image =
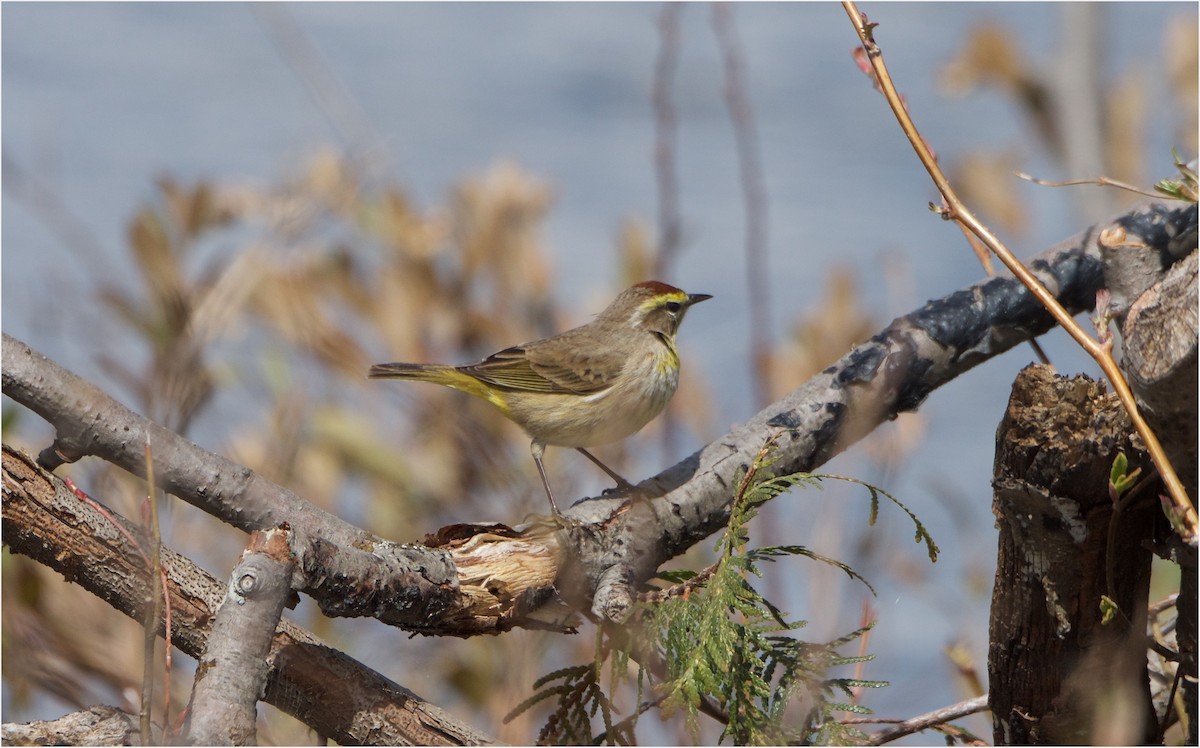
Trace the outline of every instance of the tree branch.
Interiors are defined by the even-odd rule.
[[[768,250],[768,206],[766,186],[761,160],[761,151],[746,79],[744,54],[734,26],[733,14],[727,3],[715,3],[712,9],[712,25],[721,51],[725,74],[724,96],[733,128],[745,211],[745,235],[744,243],[747,280],[747,297],[750,308],[750,368],[754,376],[755,405],[761,406],[769,400],[769,378],[768,374],[770,325]]]
[[[1022,283],[1009,275],[986,280],[932,302],[892,323],[878,335],[751,419],[680,463],[634,488],[640,499],[610,521],[603,533],[577,533],[572,543],[583,551],[570,557],[591,559],[568,570],[577,578],[559,579],[559,590],[597,590],[602,580],[607,584],[592,602],[592,612],[619,621],[632,592],[612,582],[627,579],[634,586],[649,578],[660,565],[723,526],[727,522],[735,472],[751,463],[757,450],[767,439],[779,434],[777,472],[812,471],[898,413],[916,409],[933,390],[980,363],[1054,326],[1052,317]],[[1096,291],[1104,284],[1097,238],[1108,228],[1119,226],[1149,246],[1161,246],[1196,229],[1197,206],[1164,200],[1148,202],[1105,223],[1092,227],[1029,261],[1027,266],[1073,315],[1092,308]],[[620,499],[604,497],[576,505],[573,516],[597,520],[610,515]]]
[[[951,186],[928,145],[920,135],[893,83],[873,34],[876,24],[868,24],[852,0],[843,0],[843,6],[856,29],[880,91],[885,97],[899,124],[944,200],[940,213],[945,220],[954,220],[973,235],[1004,263],[1007,268],[1022,281],[1085,352],[1095,360],[1120,398],[1167,488],[1170,505],[1164,508],[1173,517],[1172,525],[1189,546],[1196,547],[1200,542],[1200,519],[1190,498],[1154,431],[1139,411],[1136,400],[1112,354],[1112,346],[1096,341],[1072,319],[1074,314],[1059,303],[1053,290],[1041,284],[1038,279],[961,200]],[[1117,249],[1140,246],[1138,241],[1129,241],[1118,225],[1099,235],[1101,243]]]
[[[282,620],[272,639],[268,660],[271,666],[263,700],[303,721],[317,732],[343,744],[373,743],[431,745],[487,743],[491,741],[395,683],[330,646],[288,620]],[[5,545],[57,571],[134,619],[140,619],[150,591],[151,577],[138,550],[130,543],[139,530],[117,515],[106,516],[78,498],[58,477],[38,467],[28,456],[6,445],[3,449],[3,534]],[[168,576],[173,615],[172,644],[197,660],[202,657],[225,586],[171,549],[162,548],[162,565]]]
[[[155,479],[159,487],[234,526],[247,531],[268,529],[286,522],[292,528],[297,577],[292,587],[312,596],[328,616],[370,616],[411,631],[462,636],[508,630],[547,596],[524,594],[525,587],[504,590],[511,604],[499,605],[487,589],[464,588],[456,566],[455,547],[433,548],[422,545],[401,545],[385,541],[322,510],[246,468],[207,451],[124,407],[98,388],[51,361],[8,334],[3,335],[3,393],[35,411],[56,428],[55,444],[43,451],[38,462],[51,467],[92,454],[132,473],[144,477],[146,461],[142,445],[151,444],[155,463]],[[558,555],[553,535],[532,527],[527,539],[494,537],[503,546],[491,548],[493,558],[510,551],[511,543],[524,553],[535,552],[552,562]],[[527,585],[549,591],[555,574],[551,562],[549,572],[529,575]]]
[[[185,736],[186,741],[193,745],[256,745],[257,704],[269,674],[268,656],[273,635],[292,594],[290,585],[292,561],[285,528],[253,533],[247,550],[231,575],[224,600],[218,611],[202,657],[197,668]]]
[[[906,736],[930,729],[944,729],[948,722],[988,710],[988,696],[985,694],[968,700],[947,706],[904,720],[896,720],[895,723],[870,735],[869,745],[883,745]],[[873,718],[853,718],[841,721],[844,724],[855,725],[877,723],[883,721]]]
[[[735,471],[750,464],[763,442],[779,434],[777,471],[811,471],[902,411],[915,410],[931,391],[980,363],[1054,326],[1053,318],[1020,282],[1006,275],[977,283],[905,315],[805,384],[700,451],[635,487],[632,496],[613,494],[578,503],[566,513],[574,520],[557,533],[552,525],[536,524],[519,530],[480,528],[433,540],[434,547],[390,544],[302,501],[296,495],[137,416],[98,390],[6,335],[2,371],[5,394],[35,410],[58,429],[55,451],[70,458],[92,453],[140,475],[145,467],[140,445],[150,438],[161,487],[241,529],[265,529],[286,520],[292,526],[301,582],[292,585],[316,598],[326,615],[372,615],[386,623],[422,633],[468,635],[538,624],[528,615],[555,592],[609,620],[622,621],[643,582],[663,563],[726,525]],[[1097,237],[1118,226],[1129,241],[1158,248],[1196,231],[1197,206],[1164,200],[1150,202],[1078,234],[1028,262],[1030,269],[1072,314],[1089,310],[1104,281]],[[469,588],[457,564],[469,553],[478,567]],[[506,558],[507,570],[495,574],[486,566],[497,551]]]
[[[0,740],[6,745],[38,746],[57,745],[132,745],[137,737],[136,718],[114,707],[99,705],[49,721],[35,721],[27,723],[4,723]]]

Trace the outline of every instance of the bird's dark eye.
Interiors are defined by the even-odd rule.
[[[669,313],[674,314],[678,313],[682,307],[680,303],[676,301],[669,301],[664,304],[664,307]]]

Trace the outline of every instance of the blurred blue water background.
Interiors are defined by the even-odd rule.
[[[550,183],[556,195],[544,232],[560,280],[557,297],[602,305],[617,281],[616,236],[629,218],[654,226],[656,211],[651,94],[660,6],[647,4],[298,4],[260,8],[239,4],[5,4],[3,11],[3,148],[7,181],[14,166],[48,185],[85,230],[86,240],[55,229],[7,188],[3,195],[3,329],[84,376],[121,393],[95,364],[98,352],[137,359],[145,354],[97,323],[88,296],[97,281],[132,285],[133,270],[124,249],[126,220],[152,195],[155,177],[243,179],[264,185],[296,172],[316,149],[335,144],[367,155],[380,177],[397,180],[423,207],[441,202],[455,182],[508,158]],[[849,57],[857,38],[837,4],[734,4],[759,135],[769,206],[771,336],[780,339],[796,316],[817,306],[830,262],[848,263],[881,323],[980,278],[981,270],[955,230],[926,211],[933,189],[887,109]],[[883,716],[906,716],[958,700],[965,694],[939,650],[961,641],[981,668],[986,664],[986,603],[994,554],[989,481],[994,433],[1014,373],[1032,359],[1020,348],[935,393],[924,406],[926,441],[905,464],[886,477],[887,487],[927,521],[944,552],[933,572],[912,585],[887,562],[863,569],[881,591],[870,649],[880,657],[865,674],[894,684],[864,697]],[[714,394],[715,437],[756,410],[746,372],[748,305],[742,244],[745,218],[734,141],[722,93],[724,72],[707,5],[688,5],[682,16],[680,61],[672,94],[679,118],[677,148],[685,252],[670,283],[717,297],[692,313],[680,344]],[[935,90],[937,72],[960,48],[970,27],[991,20],[1012,30],[1034,63],[1051,64],[1065,34],[1063,6],[1048,4],[887,4],[867,6],[893,74],[926,137],[947,164],[981,147],[1012,149],[1031,173],[1055,179],[1088,175],[1062,173],[1033,141],[1029,123],[995,90],[952,99]],[[1174,119],[1166,85],[1159,81],[1163,33],[1169,23],[1196,23],[1195,4],[1118,3],[1102,5],[1105,81],[1132,66],[1147,74],[1145,152],[1156,178],[1169,174]],[[268,30],[281,13],[312,42],[360,112],[333,122],[282,58]],[[854,542],[863,535],[861,505],[828,508],[829,496],[804,496],[772,510],[772,541],[814,542],[810,532]],[[1018,255],[1030,255],[1086,226],[1066,191],[1024,185],[1031,209],[1027,232],[1013,243]],[[834,593],[808,583],[812,564],[779,564],[793,614],[836,619],[827,636],[855,627],[861,591]],[[434,684],[412,679],[400,633],[354,623],[363,643],[345,642],[352,654],[438,702]],[[879,534],[916,568],[927,562],[899,513],[885,509]],[[1060,334],[1046,343],[1060,371],[1097,372]],[[225,402],[219,401],[196,425],[195,440],[219,450]],[[871,479],[868,462],[847,454],[828,469]],[[899,292],[883,260],[911,268]],[[384,640],[390,657],[368,656]],[[689,441],[673,459],[701,446]]]

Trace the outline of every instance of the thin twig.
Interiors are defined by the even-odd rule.
[[[632,728],[637,719],[643,714],[651,709],[657,708],[667,698],[665,694],[652,700],[641,702],[632,714],[618,722],[613,724],[611,731],[606,730],[598,734],[594,739],[594,744],[599,744],[609,742],[609,735],[610,731],[614,736],[620,736],[622,731]],[[611,742],[608,744],[617,744]]]
[[[166,645],[164,666],[167,675],[165,685],[165,698],[167,706],[163,718],[164,730],[169,729],[170,690],[172,617],[171,612],[169,583],[166,569],[162,565],[157,551],[161,544],[159,536],[152,556],[147,553],[143,540],[136,537],[101,504],[93,499],[68,477],[63,476],[63,483],[74,496],[100,514],[129,544],[141,558],[153,575],[157,568],[163,604],[160,614],[153,616],[156,621],[159,615],[164,616],[165,638]],[[151,461],[147,458],[148,485],[153,485],[153,466]],[[143,693],[142,703],[143,707],[150,702],[148,695]],[[147,662],[152,661],[152,655],[147,658]],[[142,730],[148,729],[142,724]],[[157,604],[158,598],[156,593],[155,598]]]
[[[754,117],[745,79],[744,55],[734,27],[733,14],[726,3],[718,3],[713,7],[712,24],[723,55],[725,74],[724,93],[735,135],[746,216],[745,248],[746,254],[748,302],[750,313],[751,369],[754,375],[756,401],[760,407],[769,402],[770,390],[768,378],[769,342],[769,289],[767,265],[768,223],[766,190]]]
[[[155,494],[154,473],[151,446],[147,437],[144,447],[146,470],[148,515],[146,519],[150,538],[150,554],[147,560],[151,581],[147,588],[151,598],[144,623],[144,653],[142,694],[139,712],[142,745],[154,745],[151,726],[155,659],[154,654],[158,631],[158,622],[162,614],[163,597],[160,593],[160,585],[154,583],[155,579],[162,580],[162,571],[160,555],[160,539],[158,523],[157,498]],[[169,724],[168,715],[163,714],[163,725]],[[166,647],[170,646],[168,639]]]
[[[167,572],[161,561],[162,538],[158,510],[158,498],[154,484],[153,459],[150,441],[147,434],[145,446],[149,512],[149,526],[151,542],[151,556],[148,562],[151,579],[158,578],[159,588],[154,597],[152,616],[147,622],[148,654],[153,656],[154,642],[157,635],[157,623],[161,617],[164,623],[164,684],[163,688],[164,708],[162,716],[162,740],[164,744],[169,743],[171,695],[171,603]],[[145,666],[145,671],[150,671],[149,659]],[[152,581],[149,586],[153,591],[155,587]]]
[[[163,599],[164,639],[164,697],[163,730],[164,743],[169,744],[172,740],[174,731],[169,721],[169,715],[171,703],[172,641],[172,607],[167,570],[159,562],[158,566]]]
[[[865,668],[869,651],[869,643],[875,619],[873,608],[869,599],[864,599],[862,605],[862,612],[859,623],[859,629],[864,632],[859,638],[859,645],[858,660],[855,664],[853,679],[857,681],[862,681],[866,680]],[[851,688],[852,696],[851,703],[857,705],[865,688],[861,687]]]
[[[1061,187],[1087,185],[1109,186],[1121,189],[1132,193],[1154,198],[1162,198],[1162,193],[1142,189],[1136,186],[1118,180],[1103,176],[1092,179],[1078,179],[1058,181],[1054,181],[1037,178],[1025,172],[1015,171],[1014,176],[1041,186],[1054,187]]]
[[[1122,402],[1168,490],[1168,495],[1164,498],[1172,524],[1185,542],[1194,547],[1200,540],[1200,523],[1185,488],[1175,472],[1156,435],[1141,416],[1132,393],[1111,353],[1111,344],[1101,344],[1090,337],[1045,287],[967,207],[958,197],[916,128],[897,92],[873,36],[874,24],[868,25],[852,0],[844,0],[843,6],[855,27],[879,85],[907,138],[945,201],[944,207],[937,209],[944,219],[958,221],[982,241],[1030,291],[1064,329],[1098,364]]]
[[[929,729],[940,729],[947,723],[988,709],[988,694],[983,695],[944,707],[904,720],[889,720],[874,718],[850,718],[839,722],[845,725],[854,725],[888,723],[894,724],[870,736],[870,745],[881,745],[894,740]]]
[[[1187,710],[1178,690],[1183,671],[1180,665],[1180,653],[1171,648],[1166,641],[1168,627],[1177,623],[1177,616],[1172,618],[1165,628],[1158,618],[1169,609],[1176,606],[1179,594],[1174,593],[1149,605],[1147,610],[1148,640],[1149,650],[1159,656],[1161,672],[1164,677],[1171,677],[1171,685],[1163,702],[1164,706],[1163,713],[1158,719],[1157,734],[1159,743],[1163,742],[1163,736],[1170,725],[1172,713],[1186,720]]]
[[[956,224],[981,265],[985,273],[989,278],[995,276],[995,271],[988,248],[965,226],[960,222]],[[862,72],[872,79],[874,88],[883,95],[884,89],[870,61],[869,56],[863,48],[856,48],[854,56],[856,64]],[[1041,363],[1050,365],[1049,359],[1039,342],[1032,335],[1027,342],[1033,350],[1036,357]],[[936,160],[937,156],[930,147],[931,156]],[[901,103],[907,107],[902,95],[900,97]]]
[[[109,266],[99,259],[112,255],[83,219],[73,211],[64,197],[50,182],[21,164],[5,150],[0,160],[4,177],[3,192],[25,206],[47,231],[56,237],[91,279],[106,277]],[[56,283],[61,283],[61,279],[56,279]]]
[[[654,252],[652,265],[655,278],[665,280],[671,278],[671,268],[681,246],[681,221],[679,213],[679,192],[675,157],[676,125],[676,113],[671,97],[671,89],[678,60],[680,19],[685,4],[668,2],[663,5],[658,22],[660,46],[656,61],[652,93],[652,104],[655,120],[655,139],[654,158],[658,197],[658,244]],[[675,406],[667,409],[661,420],[662,448],[667,461],[676,459],[679,421]]]
[[[706,584],[707,582],[720,567],[720,560],[708,566],[688,579],[667,588],[640,593],[638,599],[641,603],[656,604],[675,597],[686,596],[696,589]]]
[[[1122,528],[1121,513],[1132,504],[1134,499],[1139,498],[1143,490],[1154,483],[1155,475],[1147,475],[1142,477],[1138,482],[1113,502],[1113,508],[1108,524],[1108,530],[1106,540],[1105,576],[1106,586],[1106,593],[1111,600],[1117,600],[1115,572],[1117,553],[1117,541],[1118,531]],[[1120,611],[1125,621],[1131,623],[1124,611]]]
[[[1178,596],[1178,593],[1173,593],[1150,605],[1148,609],[1148,614],[1153,617],[1158,615],[1176,605]]]
[[[686,5],[668,2],[663,4],[658,21],[660,44],[655,66],[652,94],[655,130],[654,159],[658,201],[658,243],[654,261],[655,277],[665,279],[670,277],[670,271],[681,244],[681,221],[679,211],[679,194],[675,152],[677,125],[676,111],[670,95],[679,54],[680,17]]]
[[[346,143],[347,154],[354,165],[370,176],[381,174],[386,161],[386,149],[361,104],[336,73],[317,47],[304,33],[283,5],[255,3],[248,6],[268,34],[282,60],[305,86],[320,110]]]
[[[1157,727],[1157,734],[1158,742],[1164,742],[1166,732],[1169,726],[1173,706],[1179,716],[1187,714],[1185,706],[1181,701],[1177,702],[1179,695],[1179,686],[1182,680],[1183,668],[1176,667],[1170,690],[1166,700],[1166,708]]]

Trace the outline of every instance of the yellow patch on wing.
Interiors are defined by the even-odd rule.
[[[558,394],[592,394],[605,390],[610,383],[594,376],[588,377],[589,370],[578,361],[569,362],[578,366],[570,366],[542,361],[531,360],[524,348],[518,346],[501,351],[478,363],[459,368],[491,386],[503,390],[535,393]]]

